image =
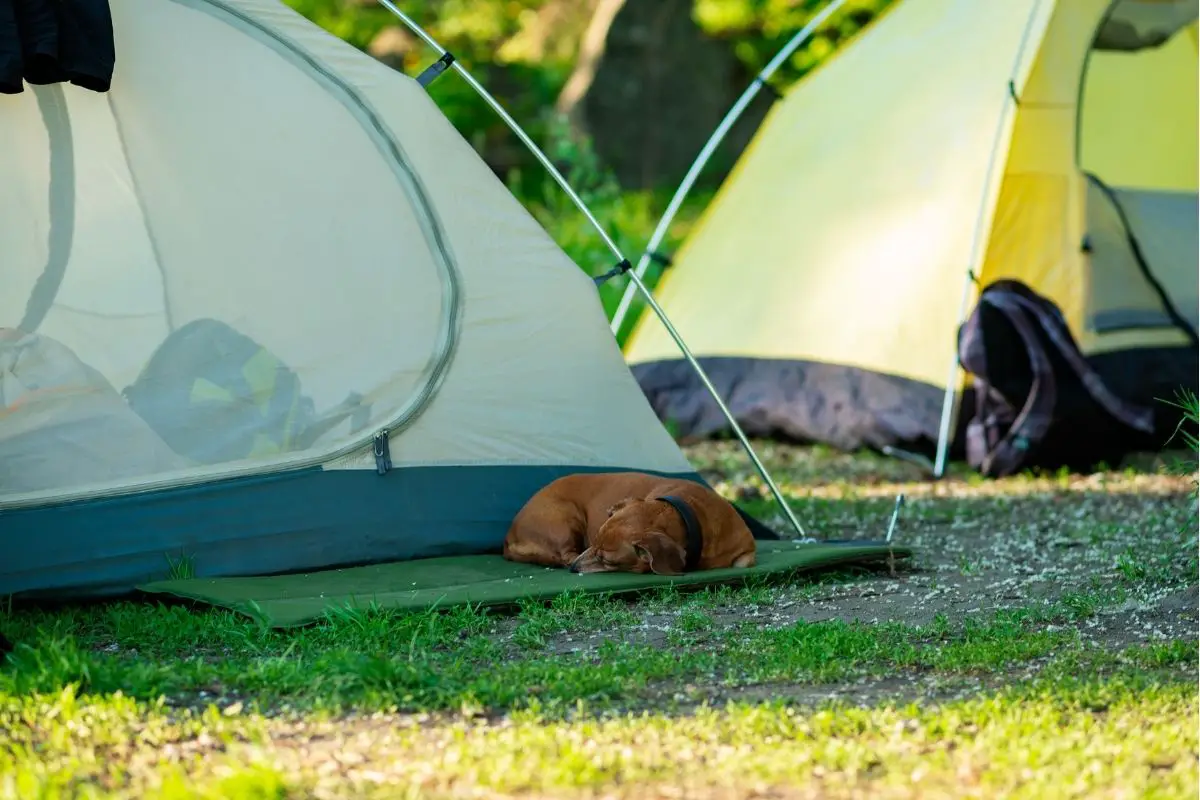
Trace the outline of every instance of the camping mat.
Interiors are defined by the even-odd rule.
[[[794,571],[808,571],[911,555],[911,549],[879,542],[855,541],[806,543],[767,540],[758,542],[758,562],[754,568],[728,568],[696,572],[674,577],[620,573],[575,574],[566,569],[517,564],[496,555],[439,557],[314,572],[257,577],[202,578],[162,580],[137,587],[144,592],[174,595],[247,614],[277,628],[307,624],[320,618],[329,610],[352,608],[424,609],[465,604],[494,605],[511,604],[523,599],[548,599],[571,589],[592,593],[623,593],[670,585],[681,587],[744,581],[752,577]]]

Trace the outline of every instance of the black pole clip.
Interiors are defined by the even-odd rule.
[[[593,278],[596,286],[599,287],[612,278],[630,271],[633,268],[628,259],[624,259],[604,274],[597,276]]]
[[[416,81],[423,87],[427,87],[431,82],[448,69],[455,61],[453,54],[447,51],[435,62],[429,66],[417,76]]]

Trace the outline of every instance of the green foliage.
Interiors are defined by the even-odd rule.
[[[1165,401],[1182,411],[1182,417],[1174,437],[1178,436],[1191,454],[1195,457],[1200,457],[1200,444],[1194,428],[1200,423],[1200,401],[1195,393],[1188,389],[1184,389],[1179,392],[1176,402]]]
[[[410,0],[396,5],[424,28],[476,76],[538,143],[547,141],[557,123],[543,111],[552,108],[574,65],[574,57],[588,20],[588,4],[563,3],[559,0]],[[822,0],[695,0],[693,16],[705,33],[728,42],[750,73],[759,71],[782,46],[826,5]],[[388,10],[371,0],[285,0],[292,8],[343,40],[363,50],[387,27],[404,27]],[[793,56],[777,77],[784,85],[811,70],[894,0],[848,0]],[[501,120],[460,80],[453,78],[439,80],[431,89],[435,99],[456,127],[484,153],[503,139],[514,145]],[[418,41],[405,58],[404,70],[413,75],[433,60],[435,54]],[[534,159],[523,155],[518,166],[527,172],[536,166]],[[534,187],[535,197],[543,190]]]
[[[735,54],[753,73],[761,70],[792,37],[827,6],[824,0],[696,0],[694,16],[700,27],[712,36],[733,41]],[[782,84],[790,84],[816,67],[839,47],[892,5],[895,0],[847,0],[843,6],[829,17],[780,69],[777,80]]]
[[[363,6],[347,3],[342,0],[286,0],[286,4],[327,31],[360,49],[365,49],[372,38],[394,18],[384,7],[374,4]]]

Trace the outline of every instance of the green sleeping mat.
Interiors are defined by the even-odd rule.
[[[512,563],[497,555],[441,557],[304,573],[256,577],[198,578],[157,581],[137,587],[144,592],[173,595],[250,615],[276,629],[311,623],[323,617],[328,610],[370,607],[413,610],[469,604],[506,605],[525,599],[548,599],[570,590],[592,593],[623,593],[670,585],[681,587],[745,581],[758,576],[821,569],[910,557],[912,549],[879,542],[857,541],[805,543],[767,540],[758,542],[758,565],[749,569],[731,568],[690,573],[676,577],[614,573],[575,574],[565,570]]]

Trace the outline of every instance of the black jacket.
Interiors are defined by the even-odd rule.
[[[0,92],[14,94],[23,92],[23,81],[33,84],[68,82],[98,92],[108,92],[114,68],[115,52],[111,15],[107,0],[0,0]]]

